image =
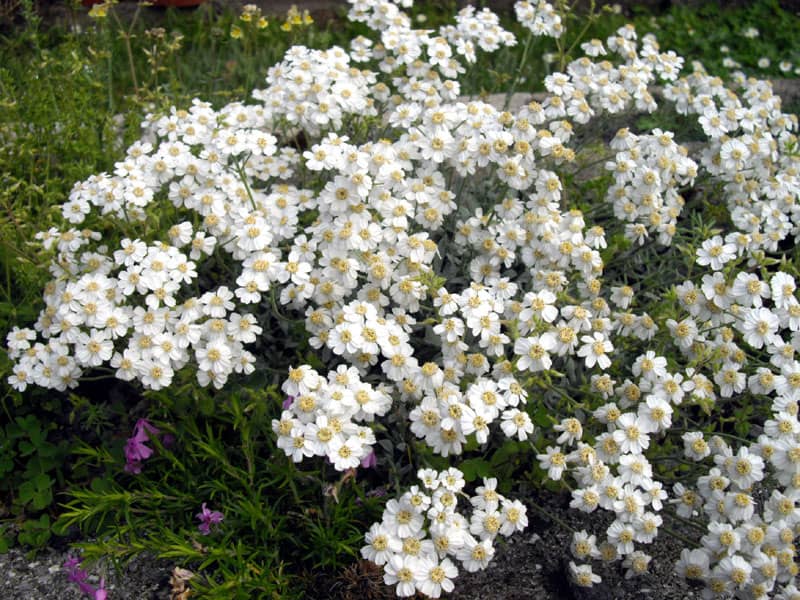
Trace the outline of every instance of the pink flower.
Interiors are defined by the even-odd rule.
[[[218,511],[213,511],[208,509],[205,502],[202,504],[201,511],[196,516],[201,522],[197,529],[204,535],[210,534],[210,529],[212,524],[217,524],[223,521],[224,517],[222,513]]]
[[[104,579],[100,579],[100,586],[96,589],[86,582],[89,576],[86,570],[80,568],[81,559],[74,557],[69,557],[62,567],[67,571],[69,581],[77,584],[81,592],[89,596],[94,600],[107,600],[108,597]]]
[[[373,449],[367,456],[362,459],[360,464],[364,468],[374,468],[377,464],[377,457]]]
[[[137,474],[141,473],[141,462],[153,455],[153,450],[144,444],[150,440],[150,435],[157,435],[160,431],[145,419],[139,419],[134,428],[133,436],[128,439],[124,451],[126,459],[125,471],[130,473]]]

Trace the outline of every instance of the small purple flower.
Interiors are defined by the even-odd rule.
[[[62,567],[67,571],[69,581],[77,584],[81,592],[89,596],[94,600],[107,600],[108,597],[104,579],[100,579],[100,586],[96,589],[87,582],[89,575],[84,569],[80,568],[81,559],[70,556]]]
[[[128,439],[124,451],[126,459],[125,471],[133,474],[137,474],[141,473],[141,462],[153,455],[153,450],[144,444],[150,440],[150,435],[157,435],[160,431],[145,419],[139,419],[134,427],[133,436]]]
[[[372,468],[376,467],[377,463],[377,458],[376,454],[373,449],[367,456],[362,459],[360,464],[364,468]]]
[[[295,399],[295,396],[290,395],[283,401],[282,406],[282,410],[286,410],[290,409]]]
[[[204,535],[210,535],[211,524],[217,524],[223,521],[224,517],[222,513],[218,511],[213,511],[208,509],[205,502],[202,504],[201,511],[196,516],[201,522],[197,529]]]

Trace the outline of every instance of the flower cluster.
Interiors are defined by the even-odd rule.
[[[456,468],[441,472],[430,469],[419,470],[418,478],[422,486],[414,485],[398,499],[389,500],[384,511],[382,521],[372,525],[365,537],[366,544],[361,550],[362,557],[384,567],[384,580],[387,585],[396,585],[396,594],[400,597],[411,597],[418,591],[431,598],[439,598],[442,592],[450,592],[454,589],[453,579],[459,574],[453,559],[460,562],[464,571],[473,572],[487,568],[495,552],[493,542],[499,535],[508,536],[525,528],[528,523],[525,506],[521,502],[508,500],[496,491],[497,479],[485,479],[472,496],[466,496],[473,510],[469,519],[459,512],[458,501],[465,485],[463,473]]]
[[[356,422],[373,422],[376,416],[386,415],[391,406],[391,399],[386,390],[373,388],[370,384],[362,381],[356,368],[342,366],[329,373],[326,380],[307,365],[291,370],[283,388],[291,398],[279,419],[272,422],[273,430],[278,437],[277,445],[297,463],[310,456],[326,456],[336,469],[342,471],[355,468],[370,457],[376,439],[372,429]]]
[[[582,55],[546,77],[544,96],[513,111],[460,96],[460,79],[476,56],[516,42],[488,10],[463,9],[452,26],[417,31],[400,2],[353,0],[349,16],[375,30],[344,49],[313,50],[296,45],[269,71],[266,88],[254,92],[255,105],[234,102],[216,110],[204,102],[147,119],[142,138],[112,170],[77,184],[61,210],[68,227],[42,232],[39,240],[54,254],[44,310],[32,329],[14,329],[7,335],[14,387],[72,388],[86,370],[108,365],[122,378],[155,390],[169,385],[179,371],[194,372],[199,385],[221,387],[236,374],[247,375],[270,359],[245,349],[279,331],[286,312],[304,324],[307,344],[329,369],[325,376],[307,364],[291,368],[282,389],[291,399],[273,425],[279,447],[295,461],[323,456],[342,472],[374,459],[377,423],[396,412],[408,416],[410,432],[441,457],[459,457],[470,444],[488,451],[501,436],[531,443],[543,477],[570,485],[573,508],[589,514],[602,508],[614,516],[601,541],[587,531],[574,538],[572,574],[580,586],[596,583],[592,559],[620,560],[631,575],[645,572],[651,559],[643,550],[674,516],[698,522],[706,535],[678,562],[679,573],[704,582],[706,595],[792,593],[799,478],[800,314],[794,267],[780,260],[800,233],[797,117],[784,113],[769,84],[736,75],[731,87],[670,51],[626,25],[606,39],[581,43]],[[383,523],[370,530],[365,556],[384,566],[387,582],[404,595],[448,592],[459,559],[468,571],[489,562],[493,538],[524,526],[524,508],[499,496],[491,479],[485,481],[470,522],[456,512],[459,475],[421,472],[422,484],[388,505]],[[603,115],[657,109],[654,85],[661,83],[664,102],[698,123],[707,140],[684,147],[669,130],[633,133],[628,128],[586,145],[586,127]],[[550,3],[517,2],[517,15],[533,36],[560,37],[564,25]],[[663,481],[666,450],[683,449],[691,477],[668,490]],[[703,208],[702,194],[712,194],[722,229],[714,229],[686,207]],[[752,409],[751,437],[736,436],[729,419],[742,406]],[[147,455],[143,428],[130,446],[133,463]],[[122,230],[117,237],[88,228],[112,218]],[[578,184],[597,163],[605,167],[592,188]],[[716,410],[725,419],[708,428],[699,423]],[[586,206],[580,194],[595,193],[596,205]]]

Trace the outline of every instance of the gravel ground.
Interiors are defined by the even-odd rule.
[[[48,548],[30,557],[17,548],[12,548],[7,554],[0,554],[0,572],[5,579],[0,590],[0,600],[86,600],[87,596],[81,594],[76,584],[70,583],[62,566],[69,556],[67,551]],[[166,600],[170,598],[169,576],[171,571],[169,564],[162,561],[154,561],[152,557],[142,556],[133,561],[118,574],[112,570],[106,574],[106,585],[109,600]],[[88,582],[96,587],[99,583],[99,575],[91,574]]]

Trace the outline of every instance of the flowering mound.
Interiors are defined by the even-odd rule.
[[[217,110],[202,102],[146,121],[142,138],[113,169],[77,184],[62,209],[65,221],[88,228],[52,229],[39,237],[56,254],[42,312],[33,329],[14,329],[8,339],[15,365],[11,385],[69,389],[89,369],[109,365],[117,377],[155,390],[169,386],[180,372],[195,372],[198,385],[222,388],[234,374],[248,375],[270,360],[247,349],[288,313],[304,319],[307,341],[329,372],[304,364],[291,368],[282,390],[292,398],[273,427],[280,448],[295,461],[322,456],[343,472],[370,458],[387,419],[405,419],[420,447],[447,459],[480,447],[487,456],[506,437],[534,449],[541,478],[565,483],[578,511],[608,510],[616,516],[599,543],[584,531],[575,535],[572,571],[578,585],[593,585],[592,559],[621,560],[632,573],[644,573],[651,558],[643,551],[670,518],[699,527],[698,546],[685,549],[676,568],[681,575],[702,582],[709,597],[734,593],[742,597],[795,597],[795,537],[800,519],[800,361],[800,304],[797,300],[793,241],[800,233],[797,119],[783,112],[768,83],[738,77],[730,89],[696,63],[683,78],[684,60],[626,26],[607,40],[582,43],[583,55],[545,78],[546,97],[513,112],[460,96],[460,80],[481,53],[517,43],[489,10],[465,9],[438,31],[415,29],[396,2],[351,0],[350,18],[367,24],[376,38],[357,37],[349,50],[295,47],[269,71],[266,88],[252,93],[257,104],[232,103]],[[451,591],[459,562],[468,572],[489,565],[496,537],[526,526],[525,506],[501,495],[489,473],[470,499],[460,470],[420,471],[421,483],[386,505],[383,521],[368,531],[363,556],[384,567],[385,581],[403,596]],[[670,131],[620,129],[606,141],[591,127],[605,115],[655,111],[657,94],[683,118],[696,120],[706,139],[689,152]],[[562,37],[564,15],[542,0],[516,3],[517,18],[535,36]],[[474,510],[468,519],[458,511],[461,495]]]

